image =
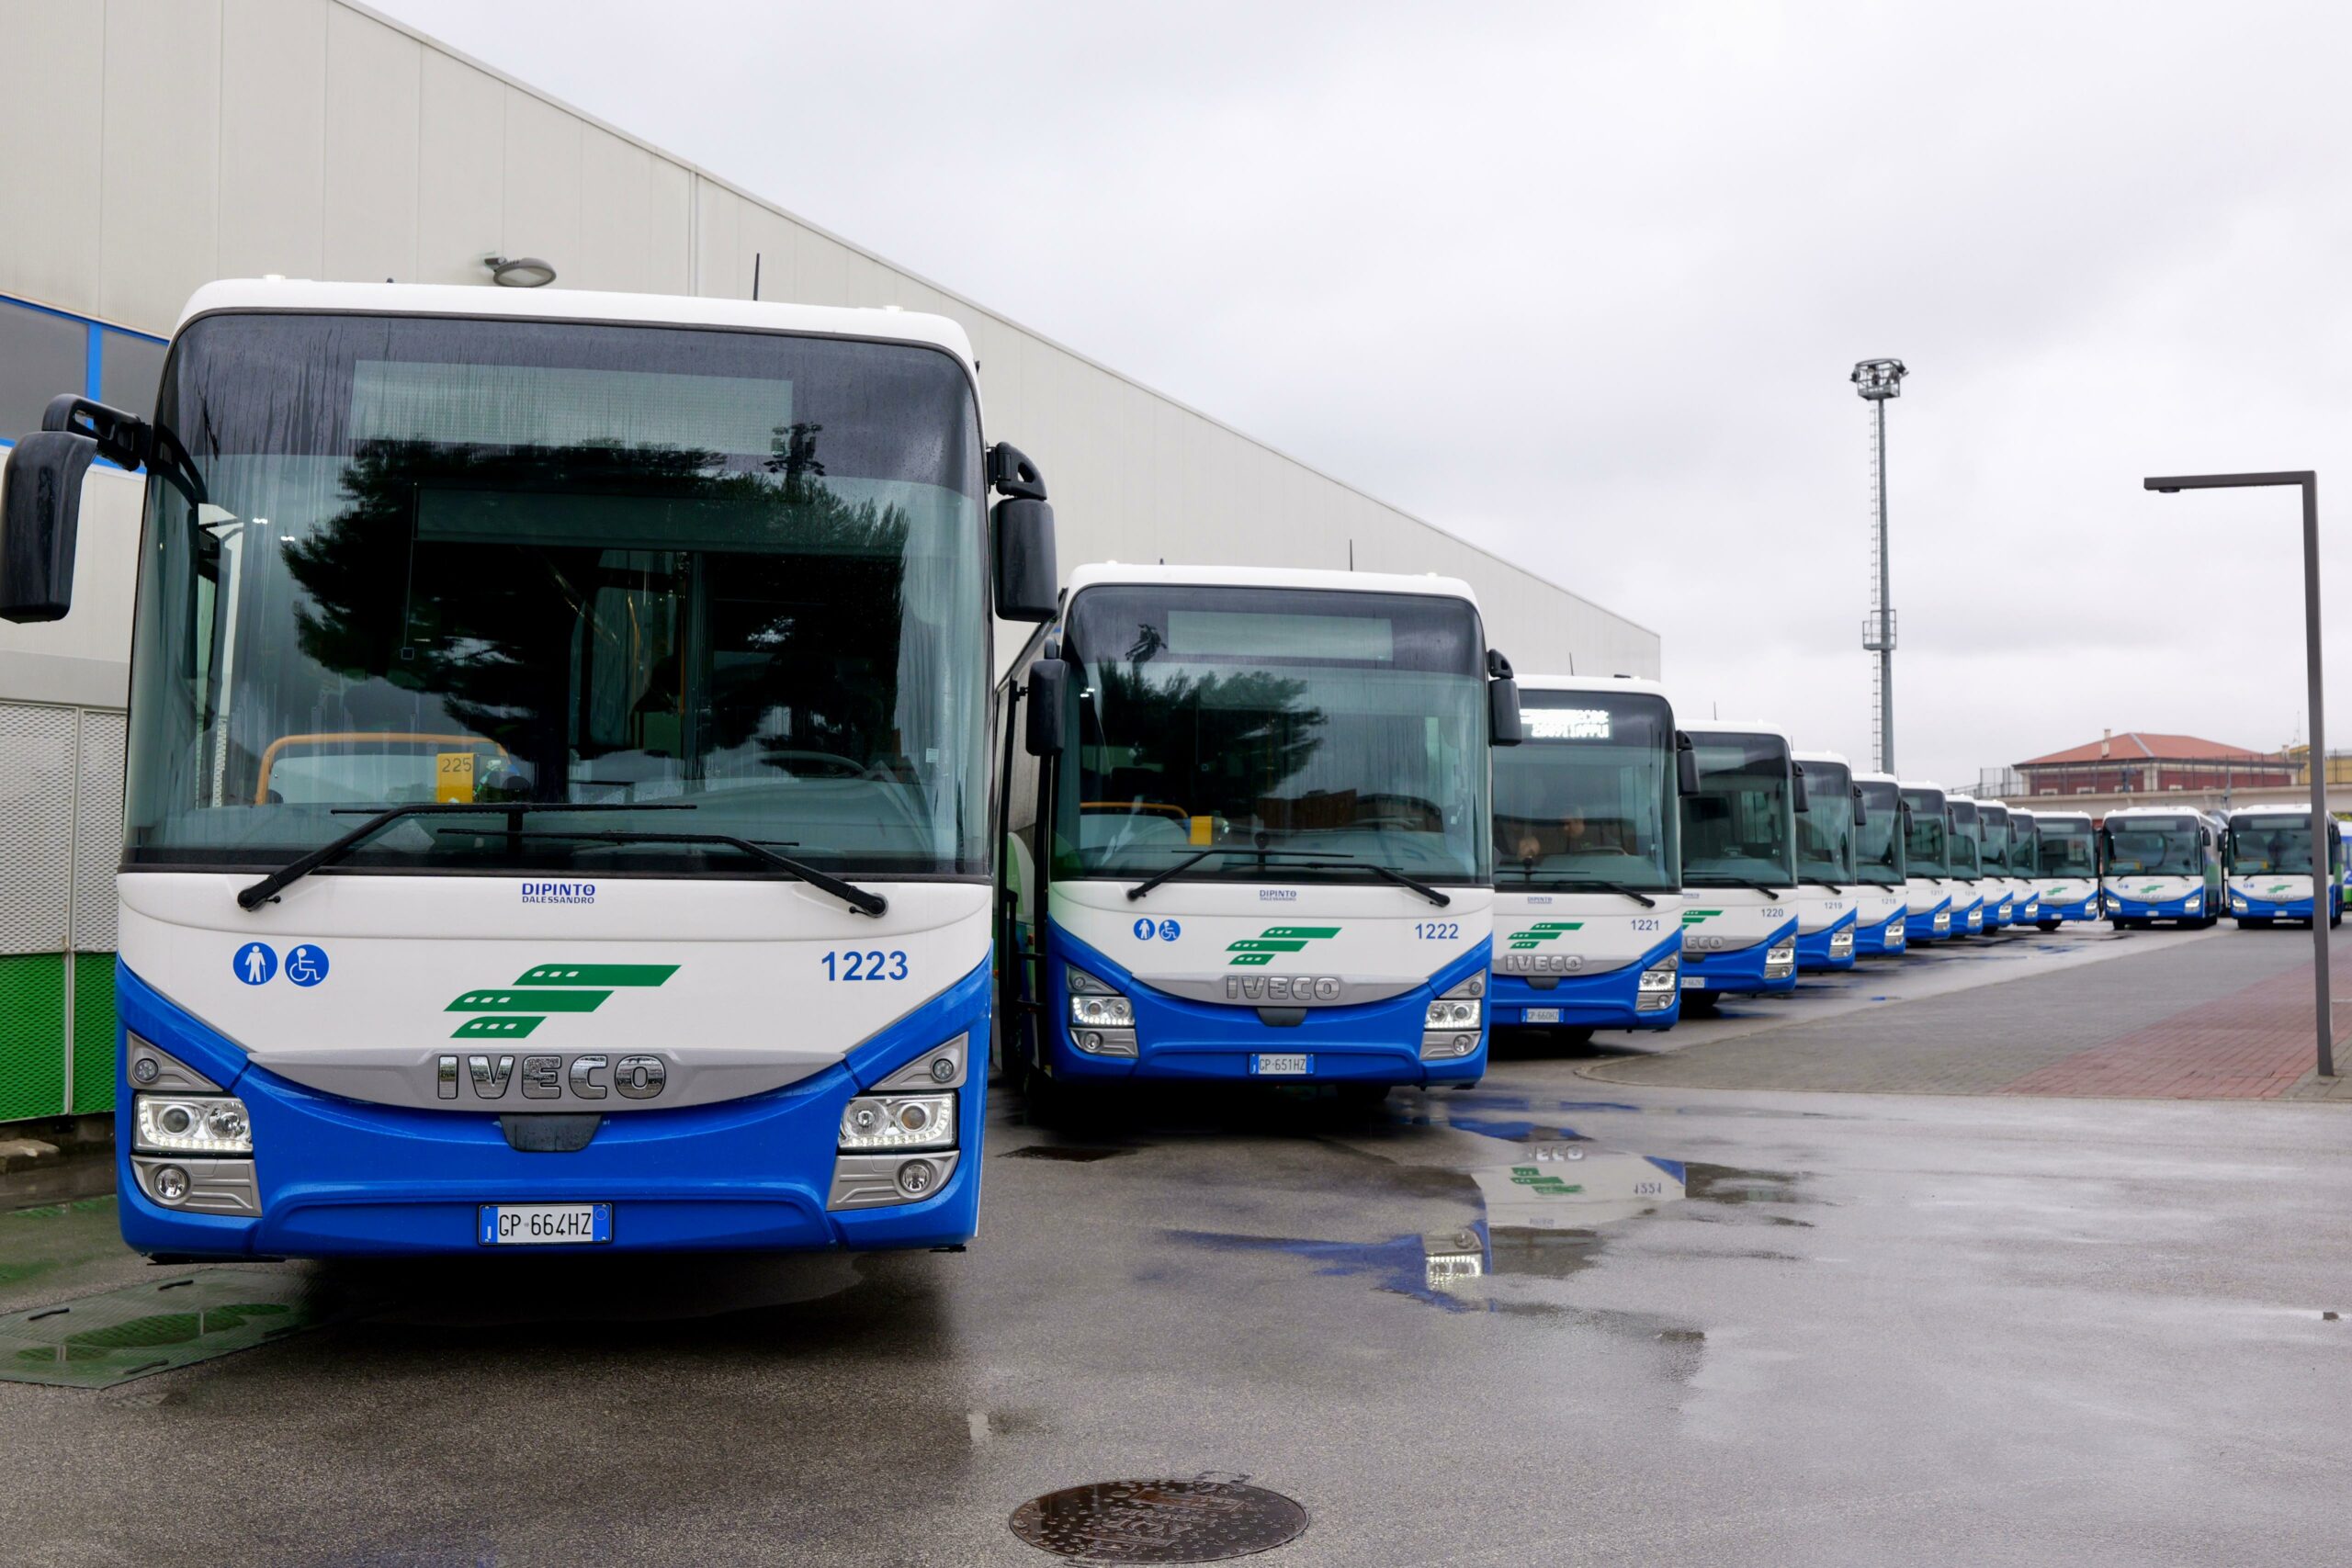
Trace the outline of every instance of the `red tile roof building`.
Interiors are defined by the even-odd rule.
[[[2102,739],[2015,764],[2027,794],[2033,795],[2105,795],[2234,787],[2290,786],[2300,779],[2297,765],[2277,753],[2266,753],[2189,736],[2154,732],[2109,732]]]

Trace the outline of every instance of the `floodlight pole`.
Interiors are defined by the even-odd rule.
[[[2334,874],[2328,852],[2320,604],[2318,522],[2315,471],[2304,471],[2154,477],[2143,480],[2145,489],[2170,494],[2187,489],[2249,488],[2298,486],[2301,492],[2311,811],[2312,915],[2318,1075],[2334,1078],[2328,925]]]
[[[1849,377],[1859,395],[1873,405],[1875,423],[1876,513],[1874,518],[1877,563],[1876,609],[1864,629],[1863,648],[1878,655],[1878,771],[1894,773],[1894,707],[1892,690],[1892,657],[1895,643],[1894,615],[1891,605],[1891,580],[1887,513],[1885,401],[1898,396],[1908,367],[1898,358],[1883,357],[1857,363]]]

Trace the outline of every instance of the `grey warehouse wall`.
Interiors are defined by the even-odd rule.
[[[1379,501],[346,0],[0,0],[0,52],[9,81],[0,115],[0,291],[144,332],[166,333],[193,288],[213,277],[253,275],[486,284],[485,255],[537,254],[558,266],[560,287],[749,297],[756,257],[763,298],[937,311],[960,321],[977,347],[989,434],[1019,445],[1045,468],[1061,524],[1063,566],[1101,558],[1331,567],[1370,570],[1459,575],[1478,591],[1493,637],[1522,670],[1659,674],[1657,634]]]

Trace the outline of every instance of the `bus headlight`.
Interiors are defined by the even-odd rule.
[[[1933,930],[1939,933],[1948,933],[1951,926],[1951,911],[1946,908],[1936,911],[1932,922]]]
[[[1636,1011],[1662,1010],[1672,1005],[1679,990],[1679,954],[1668,954],[1657,963],[1645,969],[1637,979]]]
[[[141,1095],[135,1097],[135,1148],[147,1153],[179,1153],[208,1156],[249,1156],[254,1152],[249,1120],[244,1103],[235,1097]]]
[[[2201,893],[2191,895],[2186,901],[2184,907],[2186,912],[2189,914],[2196,914],[2201,911]]]
[[[1853,952],[1855,936],[1854,927],[1848,927],[1832,933],[1828,944],[1828,953],[1833,959],[1850,957]]]
[[[1476,1029],[1480,1023],[1482,1004],[1478,999],[1441,998],[1428,1003],[1425,1017],[1425,1030],[1431,1032],[1460,1029]]]
[[[2243,914],[2247,912],[2249,907],[2245,898],[2242,896],[2233,895],[2232,901],[2233,913]]]
[[[956,1097],[951,1094],[897,1096],[859,1096],[846,1105],[840,1129],[838,1149],[843,1151],[952,1147],[956,1142]]]
[[[1065,969],[1069,998],[1069,1022],[1080,1029],[1133,1029],[1135,1021],[1131,999],[1087,972],[1071,965]]]
[[[1764,965],[1764,977],[1769,980],[1787,977],[1793,973],[1795,965],[1795,941],[1792,938],[1776,944],[1768,950]]]

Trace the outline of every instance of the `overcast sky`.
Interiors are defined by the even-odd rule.
[[[1686,712],[1780,720],[1805,745],[1869,757],[1868,411],[1846,381],[1855,359],[1898,355],[1914,373],[1891,418],[1898,760],[1905,774],[1973,783],[1977,771],[2124,728],[2178,730],[2267,749],[2302,733],[2299,547],[2292,491],[2154,497],[2145,473],[2316,467],[2335,624],[2352,626],[2352,9],[2318,5],[1583,6],[783,4],[763,0],[375,0],[385,10],[484,61],[1661,632],[1668,684]],[[2330,637],[2335,743],[2352,746],[2352,630]]]

